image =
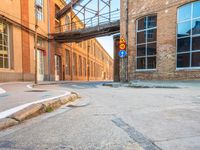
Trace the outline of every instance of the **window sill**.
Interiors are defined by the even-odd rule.
[[[136,69],[136,72],[155,72],[157,70],[155,69]]]
[[[191,68],[176,68],[176,71],[193,71],[198,70],[199,72],[200,68],[200,67],[195,67]]]
[[[14,69],[6,68],[0,68],[0,72],[1,71],[14,72]]]

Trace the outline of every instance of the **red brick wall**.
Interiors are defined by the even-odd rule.
[[[200,70],[186,70],[180,71],[176,70],[176,36],[177,8],[184,4],[195,0],[167,0],[169,1],[163,0],[139,0],[133,1],[129,0],[129,7],[128,5],[129,13],[129,21],[128,30],[129,36],[128,43],[129,61],[128,68],[129,80],[148,79],[159,79],[165,80],[182,79],[200,79]],[[136,71],[136,20],[141,17],[145,16],[150,14],[157,14],[157,69],[154,71],[150,71],[140,72]],[[125,13],[126,0],[121,0],[121,35],[125,37],[126,29],[125,30],[126,24],[126,11]]]
[[[30,49],[29,32],[24,30],[23,29],[21,33],[22,39],[22,66],[23,70],[22,68],[24,74],[29,73],[30,73]],[[21,0],[21,24],[29,28],[29,1],[25,0]]]

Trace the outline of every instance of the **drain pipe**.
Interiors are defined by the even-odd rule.
[[[51,62],[50,64],[51,60],[50,62],[51,57],[51,53],[50,48],[51,44],[50,46],[50,34],[49,36],[50,32],[50,18],[51,20],[50,15],[50,0],[48,0],[47,9],[48,7],[48,79],[50,82],[51,78],[51,69],[50,71],[51,66],[50,68]]]
[[[127,53],[128,53],[126,61],[126,81],[128,82],[129,81],[128,68],[129,70],[128,66],[128,62],[129,58],[128,60],[129,53],[128,51],[129,49],[128,50],[129,42],[129,38],[128,35],[129,37],[128,30],[129,25],[128,27],[129,21],[129,8],[128,10],[129,6],[128,8],[129,2],[129,0],[126,0],[126,46],[127,44],[126,49]]]

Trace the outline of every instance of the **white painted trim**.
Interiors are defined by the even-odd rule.
[[[7,92],[3,89],[1,88],[0,88],[0,94],[3,94]]]
[[[70,92],[64,92],[66,93],[58,96],[56,96],[49,98],[43,99],[36,101],[28,103],[15,107],[2,112],[0,112],[0,119],[6,118],[7,117],[13,114],[14,113],[15,113],[33,104],[36,104],[48,101],[59,98],[69,95],[70,95]],[[28,88],[32,88],[32,87],[31,85],[27,85]]]

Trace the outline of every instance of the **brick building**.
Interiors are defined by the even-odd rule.
[[[69,23],[69,14],[67,14],[58,20],[55,17],[56,12],[64,7],[66,4],[64,0],[34,0],[30,1],[24,0],[19,0],[15,1],[11,0],[5,0],[0,6],[0,81],[33,81],[35,72],[35,58],[34,56],[35,52],[34,48],[35,26],[35,6],[37,6],[38,29],[37,52],[38,57],[37,62],[38,73],[37,76],[39,81],[50,80],[112,80],[112,69],[113,63],[112,59],[97,40],[93,39],[76,43],[63,44],[55,42],[49,34],[56,32],[58,26],[65,23]],[[81,22],[80,25],[75,24],[74,28],[81,26]],[[62,30],[70,30],[72,29],[67,27],[68,28]]]
[[[149,80],[153,79],[157,80],[194,79],[200,79],[200,1],[188,0],[144,0],[136,1],[126,0],[121,0],[121,36],[126,37],[126,31],[128,31],[128,80],[132,80],[145,79]],[[128,19],[128,30],[126,30],[126,23]],[[128,14],[128,18],[126,15],[126,8],[128,8]],[[127,1],[128,1],[128,7],[127,6]]]

